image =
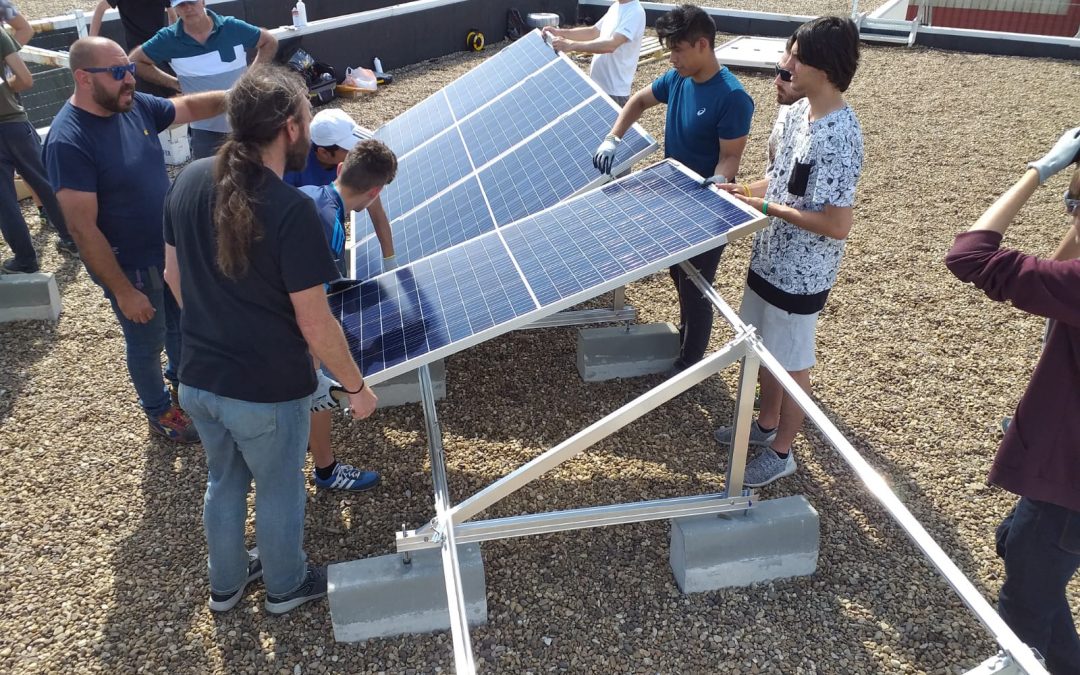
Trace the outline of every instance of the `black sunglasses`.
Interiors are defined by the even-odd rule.
[[[95,73],[109,72],[115,81],[122,81],[128,73],[134,75],[136,71],[136,66],[133,62],[126,65],[118,65],[103,67],[92,67],[82,68],[85,72]]]
[[[789,70],[781,68],[778,64],[774,65],[775,71],[775,75],[780,77],[781,80],[785,82],[790,82],[792,78],[792,72]]]

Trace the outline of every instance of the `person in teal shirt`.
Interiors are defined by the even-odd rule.
[[[712,17],[695,5],[681,5],[661,16],[655,26],[658,38],[671,52],[669,58],[672,68],[647,87],[634,94],[622,109],[612,129],[594,154],[593,163],[602,173],[610,173],[621,138],[647,109],[662,103],[667,104],[665,131],[665,157],[675,159],[705,178],[705,183],[723,184],[735,180],[750,128],[755,104],[733,73],[718,63],[714,52],[716,29]],[[676,264],[669,269],[679,295],[681,351],[673,369],[677,373],[703,358],[711,333],[714,309]],[[690,262],[710,284],[714,281],[723,245],[690,258]]]

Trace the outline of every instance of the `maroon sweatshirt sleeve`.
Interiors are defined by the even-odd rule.
[[[1032,314],[1051,318],[1080,328],[1080,260],[1050,261],[1000,247],[1002,235],[988,230],[959,233],[946,257],[946,265],[960,280],[972,283],[993,300],[1010,302],[1017,308]]]

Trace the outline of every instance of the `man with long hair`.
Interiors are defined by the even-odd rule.
[[[228,93],[227,112],[232,132],[215,157],[197,160],[181,171],[169,193],[165,205],[166,280],[183,309],[184,356],[180,366],[180,399],[202,436],[209,472],[204,509],[204,526],[208,544],[211,611],[228,611],[239,602],[248,584],[261,576],[266,586],[265,609],[280,614],[327,594],[326,567],[308,564],[303,547],[305,481],[302,473],[309,434],[311,395],[316,385],[311,358],[313,354],[342,381],[354,419],[372,414],[377,401],[352,359],[343,331],[330,312],[323,284],[339,278],[313,201],[281,180],[284,171],[301,167],[308,153],[311,113],[306,87],[298,75],[278,66],[256,65],[243,75]],[[256,551],[245,547],[246,497],[254,478],[256,495]]]
[[[997,529],[997,552],[1004,562],[1006,576],[999,593],[998,612],[1019,638],[1042,655],[1051,674],[1080,673],[1080,643],[1066,594],[1067,586],[1080,567],[1080,415],[1080,246],[1080,168],[1076,172],[1065,195],[1065,208],[1069,216],[1069,229],[1049,261],[1000,247],[1005,232],[1028,199],[1049,178],[1080,158],[1080,126],[1066,132],[1046,155],[1032,163],[1016,184],[995,201],[967,232],[958,235],[945,260],[949,268],[960,280],[972,283],[994,301],[1009,302],[1017,309],[1052,320],[1042,353],[998,448],[988,481],[1021,497]]]
[[[172,399],[162,379],[161,354],[163,348],[169,358],[164,376],[174,387],[182,349],[179,326],[180,310],[163,284],[164,246],[161,229],[162,207],[170,183],[158,134],[169,126],[214,116],[222,111],[224,92],[215,92],[165,99],[135,91],[134,68],[123,49],[114,41],[100,37],[78,39],[68,51],[76,91],[55,117],[44,145],[45,167],[64,217],[91,278],[104,290],[124,334],[128,372],[153,433],[180,444],[198,442],[197,433],[183,410]]]
[[[656,23],[657,36],[671,51],[669,59],[673,67],[647,87],[634,94],[622,109],[611,131],[594,153],[593,163],[599,171],[610,174],[621,138],[646,110],[661,103],[667,104],[664,146],[665,156],[676,159],[712,183],[726,183],[735,179],[750,129],[754,103],[733,73],[718,63],[714,52],[716,27],[711,16],[695,5],[681,5],[661,16]],[[713,326],[713,307],[676,264],[669,269],[677,291],[679,306],[680,353],[673,370],[678,372],[702,359],[707,348]],[[713,283],[724,246],[693,256],[689,261],[709,283]]]

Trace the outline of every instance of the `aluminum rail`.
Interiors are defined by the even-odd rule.
[[[442,560],[453,643],[455,670],[459,675],[473,675],[476,670],[471,644],[453,522],[449,516],[448,509],[451,504],[445,465],[445,455],[442,443],[441,431],[436,414],[435,400],[429,366],[425,365],[418,369],[420,389],[428,441],[434,491],[434,503],[441,541]]]
[[[957,593],[969,608],[991,633],[1001,648],[1029,675],[1042,675],[1047,673],[1030,648],[1021,641],[959,568],[894,493],[880,474],[861,456],[810,397],[764,347],[755,336],[749,341],[763,364],[826,437],[852,469],[870,493],[909,536]],[[726,316],[734,313],[713,287],[687,261],[680,264],[688,276],[710,302]],[[736,317],[736,330],[746,326]]]

